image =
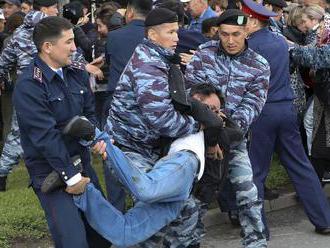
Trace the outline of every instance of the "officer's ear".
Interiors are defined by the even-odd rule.
[[[148,28],[147,33],[147,38],[152,41],[157,41],[158,35],[158,34],[154,28]]]
[[[49,41],[46,41],[42,44],[41,51],[46,54],[50,54],[52,51],[53,43]]]

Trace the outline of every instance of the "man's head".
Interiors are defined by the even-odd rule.
[[[4,14],[5,19],[6,19],[11,15],[16,12],[20,11],[21,5],[21,4],[20,0],[4,0],[6,1],[2,1],[3,6],[2,6]]]
[[[188,11],[189,11],[192,17],[196,19],[199,18],[208,7],[208,1],[206,0],[190,0],[189,3],[188,7]]]
[[[176,13],[178,18],[178,22],[181,26],[184,24],[185,12],[183,3],[181,1],[173,0],[160,0],[156,2],[156,7],[161,8],[165,8],[170,10]]]
[[[33,4],[31,0],[23,0],[21,6],[21,11],[26,14],[30,12],[33,8]]]
[[[178,19],[176,14],[168,9],[162,8],[156,8],[149,13],[145,20],[146,32],[147,38],[156,44],[166,49],[175,50],[178,42],[178,36],[177,32],[179,28],[178,23]]]
[[[264,0],[263,3],[263,5],[271,11],[277,14],[276,18],[275,16],[274,19],[274,20],[278,21],[281,20],[281,19],[283,15],[283,9],[288,6],[287,5],[286,1],[282,0]]]
[[[126,22],[127,23],[131,22],[132,20],[137,19],[144,20],[152,8],[152,0],[128,0],[128,3],[125,16]]]
[[[247,18],[243,12],[239,10],[235,9],[229,9],[224,12],[220,15],[218,19],[219,31],[219,36],[222,47],[228,54],[233,55],[238,54],[245,49],[245,40],[247,36],[245,29],[245,26],[247,22]]]
[[[117,11],[120,6],[116,3],[114,2],[110,2],[101,6],[101,8],[97,11],[96,16],[96,18],[97,30],[101,37],[106,37],[108,33],[109,32],[116,29],[121,27],[123,24],[123,16],[119,13]]]
[[[253,33],[266,26],[269,25],[269,18],[271,17],[275,17],[279,14],[273,12],[269,10],[264,6],[260,3],[257,3],[252,0],[242,0],[242,10],[248,17],[246,28],[247,33],[249,34]]]
[[[33,9],[42,12],[48,16],[57,16],[59,12],[58,11],[58,0],[34,0],[33,3]]]
[[[33,33],[33,40],[37,48],[38,52],[40,56],[50,67],[55,68],[59,68],[71,64],[71,55],[76,49],[74,42],[73,26],[69,21],[63,18],[55,16],[47,17],[41,20],[35,27]]]
[[[193,86],[190,91],[190,95],[197,100],[198,100],[206,104],[210,107],[210,109],[216,113],[219,113],[221,108],[224,103],[223,99],[221,95],[221,92],[211,84],[207,83],[202,83],[204,84],[198,84]]]
[[[209,18],[204,20],[202,23],[202,34],[206,37],[210,39],[214,39],[218,40],[218,34],[219,26],[217,22],[218,18],[216,17],[212,17],[214,18]]]
[[[5,23],[6,21],[2,10],[0,10],[0,32],[3,32],[5,27]]]

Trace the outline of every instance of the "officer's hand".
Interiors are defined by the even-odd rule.
[[[207,148],[206,157],[211,159],[218,160],[222,160],[223,158],[223,152],[219,146],[220,145],[215,145],[217,146],[209,147]]]
[[[77,195],[81,194],[85,191],[86,185],[90,182],[90,178],[86,177],[82,177],[82,179],[77,183],[72,186],[68,186],[65,190],[66,192],[70,194]]]
[[[86,67],[85,66],[87,72],[88,72],[94,76],[98,79],[100,80],[104,79],[104,76],[102,71],[96,66],[91,64],[87,64]]]
[[[195,52],[194,50],[190,50],[190,53],[181,53],[179,54],[181,58],[181,63],[182,65],[186,65],[189,64]]]
[[[106,160],[107,156],[106,149],[106,143],[102,140],[98,142],[93,146],[92,150],[94,154],[98,154],[102,155],[102,159],[105,160]]]

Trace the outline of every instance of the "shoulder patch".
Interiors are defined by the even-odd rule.
[[[33,74],[33,78],[37,80],[41,83],[43,82],[42,79],[42,72],[40,68],[36,67],[34,67]]]
[[[200,45],[199,48],[199,49],[203,50],[202,49],[213,47],[214,47],[218,48],[219,46],[219,41],[217,41],[211,40],[213,41],[209,41],[205,43]]]
[[[80,62],[74,61],[73,60],[69,67],[73,68],[74,69],[85,70],[85,64]]]

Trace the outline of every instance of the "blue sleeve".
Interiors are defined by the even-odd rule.
[[[22,133],[22,137],[27,137],[28,143],[32,143],[35,148],[49,163],[51,167],[57,171],[62,177],[64,181],[68,180],[79,172],[74,167],[71,162],[70,156],[63,140],[61,132],[57,127],[57,123],[54,117],[49,104],[47,93],[42,83],[29,79],[24,78],[17,83],[13,96],[13,100],[14,106],[17,112],[17,116],[20,129]],[[66,177],[65,179],[61,172],[65,172]]]
[[[323,69],[330,68],[330,45],[325,45],[321,47],[298,46],[294,46],[290,51],[290,54],[292,59],[296,64],[307,67],[315,69]]]

